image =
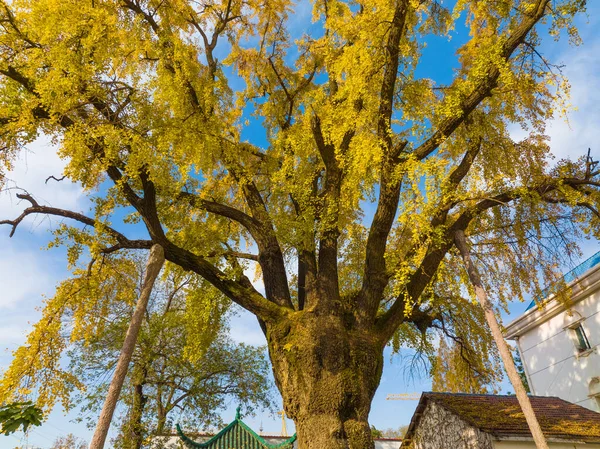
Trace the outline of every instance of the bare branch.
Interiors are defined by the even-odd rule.
[[[150,240],[129,240],[128,242],[120,243],[114,245],[110,247],[106,248],[100,250],[100,253],[106,255],[116,252],[123,249],[150,249],[154,243]]]
[[[241,252],[230,249],[226,251],[212,251],[204,256],[207,257],[219,257],[248,259],[249,260],[258,261],[260,256],[250,253]]]
[[[116,245],[100,252],[107,253],[116,251],[120,249],[146,249],[151,247],[151,241],[147,240],[130,240],[124,235],[113,228],[101,223],[96,220],[79,213],[63,209],[40,205],[29,193],[15,195],[20,199],[27,201],[32,205],[25,209],[20,216],[13,220],[4,220],[0,221],[0,225],[6,224],[12,226],[9,236],[13,237],[19,224],[28,216],[34,214],[38,214],[58,216],[74,220],[88,226],[101,229],[105,231],[118,242]]]
[[[184,200],[194,207],[198,207],[205,210],[210,213],[230,219],[242,225],[253,237],[256,241],[259,239],[264,238],[261,223],[257,220],[244,212],[231,206],[201,198],[193,193],[183,191],[178,194],[177,199]]]
[[[45,184],[47,184],[50,179],[52,179],[58,182],[60,182],[67,178],[67,176],[65,175],[60,178],[56,178],[54,175],[50,175],[52,176],[47,177],[45,181]]]

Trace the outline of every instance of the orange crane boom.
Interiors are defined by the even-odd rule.
[[[422,393],[418,393],[414,392],[416,393],[403,393],[389,394],[386,396],[386,400],[419,400]]]
[[[281,415],[282,421],[282,428],[281,435],[286,437],[289,436],[287,430],[286,422],[285,420],[286,414],[285,416],[285,411],[281,411],[276,413],[279,415]]]

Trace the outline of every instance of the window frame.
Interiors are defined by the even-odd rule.
[[[575,323],[569,328],[570,330],[575,347],[579,354],[584,353],[592,349],[592,348],[584,328],[582,321],[578,321],[580,322]]]

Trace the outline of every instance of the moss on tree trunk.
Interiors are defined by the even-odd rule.
[[[383,364],[383,345],[365,330],[358,328],[352,320],[345,320],[342,316],[331,314],[319,316],[312,312],[295,312],[288,320],[273,326],[267,325],[267,335],[276,383],[283,397],[286,414],[296,423],[299,449],[373,449],[373,444],[368,419],[372,399],[380,381]]]

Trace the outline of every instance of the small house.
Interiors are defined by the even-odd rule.
[[[516,397],[512,395],[486,395],[451,393],[423,393],[402,443],[402,449],[532,449],[536,448],[527,424]],[[530,399],[538,420],[551,449],[600,449],[600,414],[575,404],[570,403],[556,397],[531,396]]]

